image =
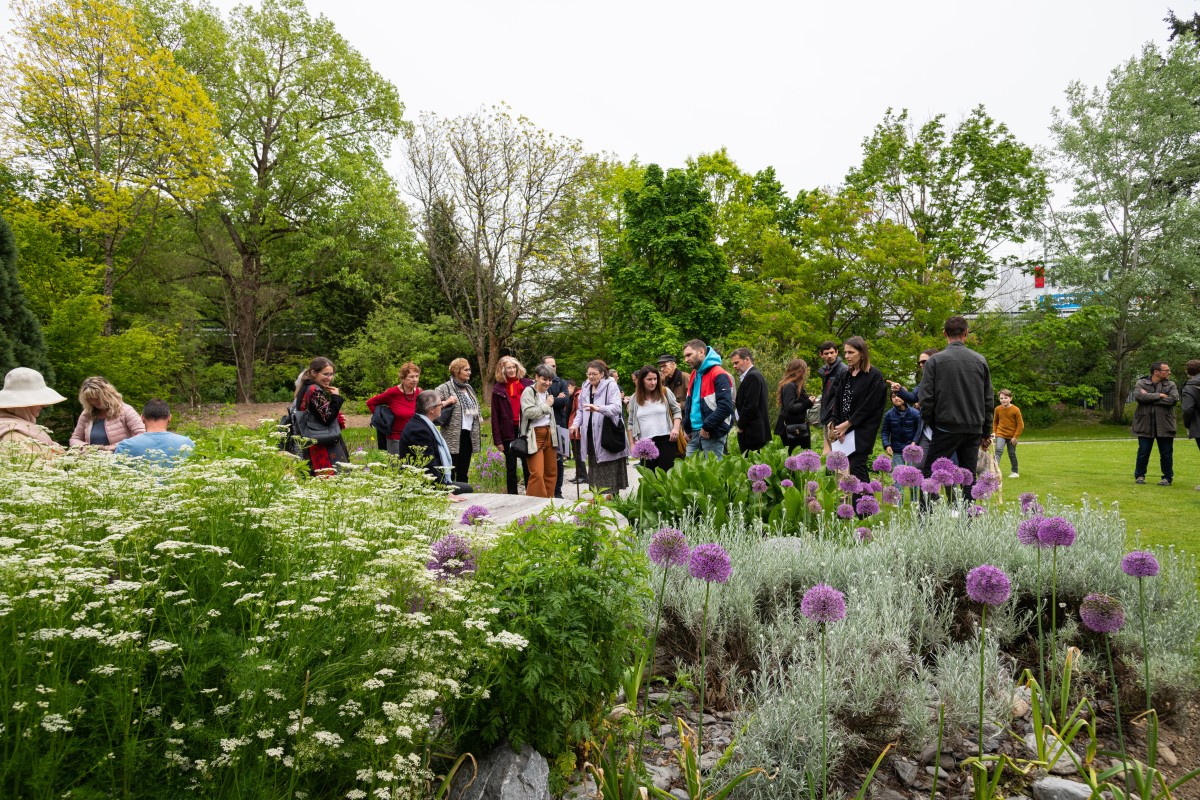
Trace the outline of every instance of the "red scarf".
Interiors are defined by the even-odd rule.
[[[513,416],[514,426],[518,426],[520,419],[520,406],[521,398],[524,388],[519,377],[506,381],[508,397],[512,411]]]

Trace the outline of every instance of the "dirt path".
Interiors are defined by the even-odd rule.
[[[254,428],[264,419],[279,420],[284,414],[288,404],[284,402],[270,403],[213,404],[190,407],[176,407],[175,415],[179,422],[196,422],[207,427],[211,427],[220,424],[239,424]],[[347,415],[347,427],[368,427],[369,417],[365,415]]]

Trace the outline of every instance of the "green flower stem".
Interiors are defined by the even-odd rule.
[[[1036,595],[1035,595],[1038,632],[1039,658],[1039,682],[1038,689],[1042,696],[1042,706],[1049,708],[1048,701],[1045,667],[1045,660],[1044,623],[1042,613],[1042,605],[1043,601],[1041,595],[1042,582],[1041,565],[1041,546],[1036,544],[1037,552]]]
[[[1138,581],[1139,591],[1140,623],[1143,648],[1144,680],[1146,699],[1146,712],[1152,709],[1152,694],[1150,680],[1150,670],[1149,666],[1150,654],[1148,647],[1148,641],[1146,623],[1146,606],[1144,590],[1144,578],[1139,577]]]
[[[1057,605],[1056,594],[1057,572],[1057,554],[1058,546],[1054,545],[1052,556],[1051,614],[1050,657],[1051,674],[1050,679],[1053,683],[1057,677],[1056,664],[1057,657],[1056,640],[1056,617]],[[1047,696],[1054,697],[1053,687],[1051,686]]]
[[[827,730],[827,722],[828,718],[827,709],[826,680],[826,626],[823,622],[820,626],[821,636],[821,694],[822,716],[822,798],[828,798],[827,765],[827,745],[828,741]]]
[[[1127,759],[1120,713],[1120,704],[1119,691],[1115,673],[1111,651],[1110,641],[1111,637],[1109,635],[1105,635],[1106,652],[1113,691],[1113,696],[1115,719],[1118,736],[1118,741],[1123,768],[1127,767]]]
[[[697,728],[697,764],[702,753],[702,741],[705,700],[706,673],[705,668],[707,629],[707,613],[711,583],[706,581],[705,599],[703,611],[702,622],[701,650],[699,683],[700,697],[700,710]]]
[[[654,660],[656,654],[658,634],[665,594],[665,587],[669,570],[669,565],[663,567],[663,577],[656,607],[656,615],[651,639],[648,651],[649,672],[645,679],[646,683],[645,701],[644,706],[640,696],[635,699],[635,709],[638,713],[639,729],[639,738],[637,755],[639,764],[642,757],[644,741],[644,730],[641,725],[645,711],[648,707],[649,681],[653,674]]]
[[[987,605],[983,604],[980,626],[980,677],[978,697],[978,757],[982,760],[984,753],[984,702],[985,680],[985,658],[986,614]]]

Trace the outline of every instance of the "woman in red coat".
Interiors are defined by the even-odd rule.
[[[366,405],[369,411],[373,413],[378,405],[384,405],[391,409],[395,417],[391,430],[387,438],[387,451],[394,455],[400,455],[399,442],[404,428],[414,415],[416,407],[416,399],[422,390],[418,387],[421,371],[412,361],[404,363],[400,368],[396,385],[368,399]]]

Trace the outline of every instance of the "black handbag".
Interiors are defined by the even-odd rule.
[[[790,438],[799,438],[809,434],[809,425],[806,421],[805,423],[785,424],[785,434]]]
[[[626,446],[626,440],[625,427],[622,419],[615,422],[605,415],[602,422],[600,441],[602,449],[611,452],[622,452]]]
[[[520,436],[510,441],[507,446],[508,451],[522,458],[528,457],[529,453],[528,442],[524,436]]]
[[[323,423],[308,410],[297,409],[295,412],[296,430],[301,437],[312,440],[321,445],[329,445],[338,442],[343,434],[336,416],[328,423]]]

